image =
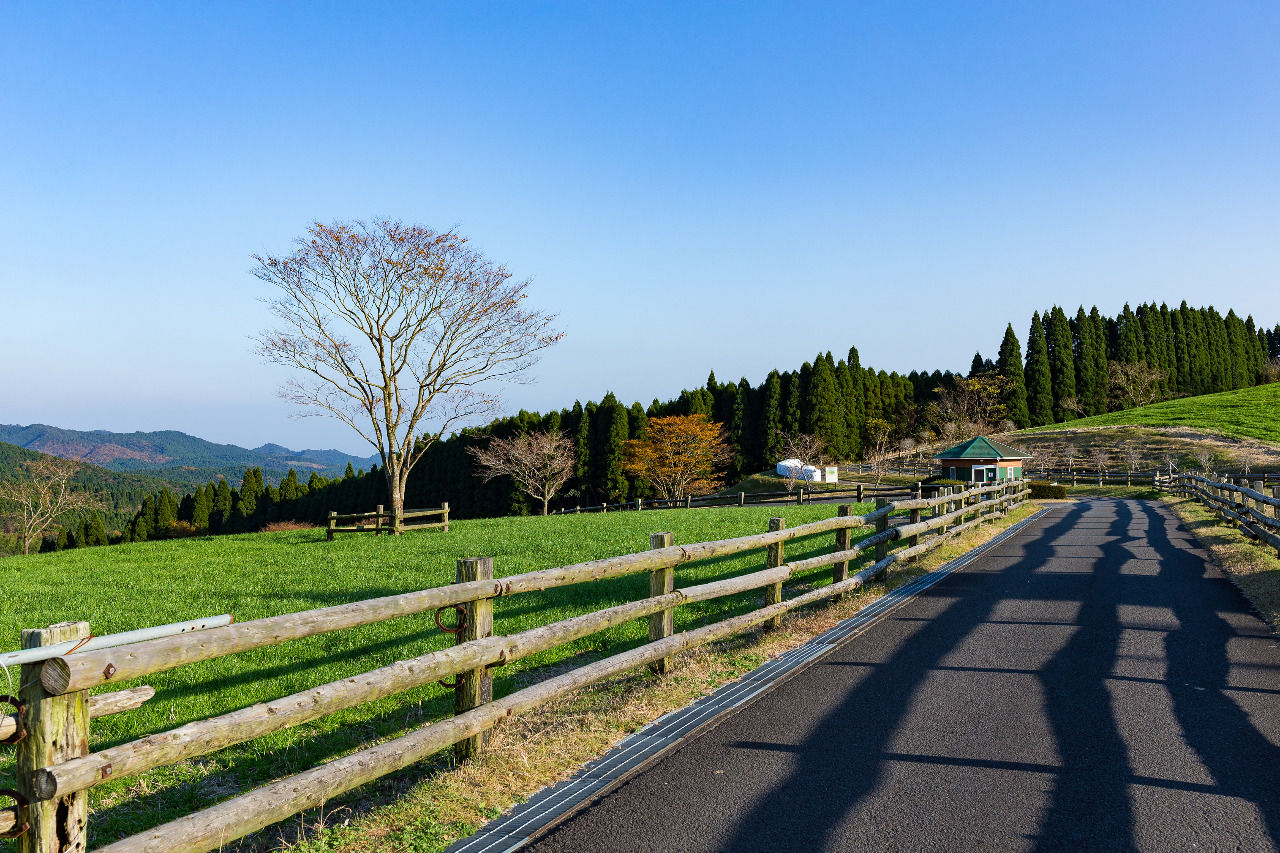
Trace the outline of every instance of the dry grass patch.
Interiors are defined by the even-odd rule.
[[[1227,574],[1273,628],[1280,631],[1280,559],[1270,547],[1259,544],[1236,528],[1222,521],[1202,504],[1192,498],[1168,497],[1166,502],[1187,528],[1208,551],[1213,562]]]
[[[780,629],[756,631],[679,654],[672,672],[659,677],[644,669],[598,684],[502,723],[492,731],[487,750],[477,760],[454,766],[445,755],[364,789],[359,800],[300,816],[284,836],[276,829],[273,842],[242,842],[240,849],[292,849],[301,853],[377,851],[396,853],[439,851],[542,788],[570,777],[582,764],[602,754],[621,739],[664,714],[688,704],[820,634],[893,589],[990,540],[1002,530],[1032,514],[1038,508],[1027,504],[1000,520],[957,538],[889,579],[843,599],[787,615]],[[586,655],[528,675],[540,680],[591,661],[592,655]],[[791,596],[803,592],[798,586],[787,591]]]

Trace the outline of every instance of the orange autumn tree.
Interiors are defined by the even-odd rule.
[[[625,468],[628,473],[648,480],[664,499],[675,499],[710,493],[722,485],[723,470],[733,456],[723,425],[710,421],[704,414],[655,418],[648,420],[648,438],[628,441],[625,446]]]

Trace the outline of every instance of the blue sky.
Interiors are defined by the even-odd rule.
[[[532,280],[532,301],[559,316],[566,338],[536,367],[536,383],[506,390],[507,408],[554,409],[613,391],[626,401],[669,397],[716,374],[758,382],[772,367],[793,368],[818,352],[858,346],[864,363],[890,370],[965,368],[976,348],[992,356],[1009,320],[1023,339],[1032,310],[1054,303],[1096,305],[1106,313],[1146,300],[1229,306],[1270,326],[1280,319],[1280,7],[1273,3],[890,3],[750,4],[0,3],[0,421],[128,431],[176,428],[222,442],[368,450],[336,421],[294,418],[273,391],[286,375],[255,360],[248,336],[270,325],[249,255],[284,252],[309,222],[388,215],[440,228],[456,225],[490,256]]]

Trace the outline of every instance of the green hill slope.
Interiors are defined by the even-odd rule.
[[[1189,428],[1231,437],[1280,443],[1280,382],[1252,388],[1173,400],[1119,412],[1115,412],[1025,431],[1026,434],[1067,429],[1115,426],[1141,426],[1171,428]]]

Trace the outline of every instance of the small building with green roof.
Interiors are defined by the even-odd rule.
[[[954,479],[977,484],[989,483],[1022,477],[1023,463],[1032,456],[1009,445],[982,436],[978,436],[934,455],[943,470],[943,476]]]

